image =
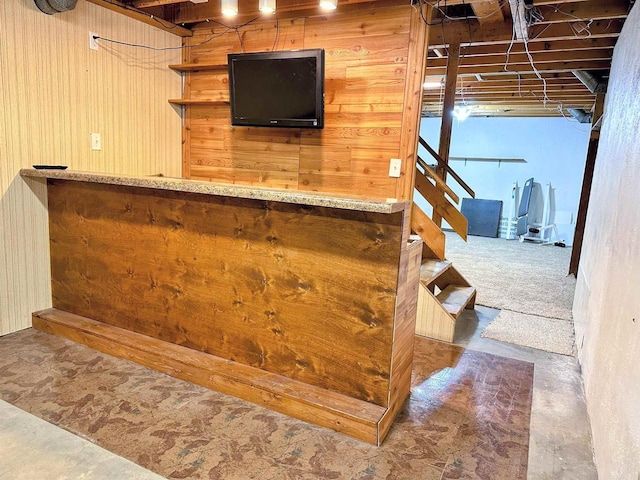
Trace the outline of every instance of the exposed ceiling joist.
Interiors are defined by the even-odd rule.
[[[450,22],[443,28],[430,28],[429,48],[443,48],[449,43],[460,41],[463,45],[504,44],[511,44],[513,31],[512,22],[505,20],[504,24],[494,24],[481,28],[479,24],[470,25],[465,22]],[[572,22],[544,25],[535,25],[530,29],[529,42],[544,42],[558,40],[573,40],[583,38],[605,38],[618,37],[622,27],[623,20],[601,20],[592,22],[586,30],[580,21],[577,26]]]
[[[542,42],[531,42],[528,46],[529,53],[554,52],[573,52],[579,50],[601,49],[608,48],[612,50],[616,43],[617,38],[612,37],[594,38],[568,40],[554,40]],[[506,48],[501,44],[485,44],[468,47],[464,47],[462,54],[465,58],[476,56],[505,56],[506,52]],[[523,43],[517,43],[512,46],[510,54],[521,54],[527,51]],[[435,57],[435,55],[430,56]]]
[[[518,18],[524,7],[524,0],[503,0],[502,5],[509,6],[503,21],[485,22],[463,18],[457,20],[435,14],[432,23],[442,22],[430,31],[429,53],[425,74],[432,82],[446,73],[446,44],[459,42],[463,45],[456,89],[456,104],[463,103],[471,108],[472,115],[493,116],[571,116],[566,108],[590,110],[596,97],[572,72],[579,77],[590,75],[601,79],[601,84],[606,84],[615,45],[631,5],[630,0],[535,0],[526,7],[531,13],[526,15],[529,25],[526,29],[528,42],[514,38],[514,33],[521,38],[525,29]],[[424,91],[424,111],[432,115],[439,115],[441,110],[441,93],[437,89]]]
[[[587,1],[558,6],[551,5],[538,8],[543,18],[539,23],[545,24],[554,23],[564,23],[568,21],[582,21],[586,22],[596,20],[603,20],[624,18],[628,15],[629,9],[629,2],[626,0],[613,0],[609,2],[604,2],[601,0],[591,0]]]

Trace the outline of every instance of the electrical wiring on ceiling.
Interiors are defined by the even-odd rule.
[[[163,29],[168,30],[172,30],[181,27],[178,25],[174,24],[156,16],[145,11],[124,3],[116,2],[109,0],[103,0],[105,3],[146,16],[150,19],[159,24]]]
[[[195,44],[178,46],[179,47],[155,47],[147,45],[131,43],[117,40],[97,35],[94,35],[94,39],[114,44],[157,51],[183,50],[201,46],[206,44],[230,32],[235,32],[239,39],[241,49],[244,51],[243,41],[241,36],[239,30],[253,23],[261,17],[256,17],[242,24],[234,26],[229,26],[215,20],[208,19],[205,21],[215,23],[224,28],[222,32],[213,34],[204,40]],[[274,49],[279,33],[279,25],[278,18],[276,15],[276,35],[274,41]]]
[[[563,10],[561,5],[557,4],[538,8],[529,0],[500,0],[497,9],[490,13],[479,16],[458,14],[458,12],[470,13],[468,0],[457,0],[454,5],[461,7],[457,10],[451,9],[446,0],[413,0],[412,4],[433,9],[433,16],[428,24],[432,26],[439,25],[442,30],[441,40],[437,42],[446,49],[450,46],[446,35],[451,34],[444,26],[450,22],[466,21],[469,32],[468,44],[463,39],[463,49],[460,56],[461,60],[472,53],[468,48],[474,41],[473,37],[478,29],[482,30],[484,26],[472,21],[492,16],[505,5],[510,4],[512,12],[520,11],[530,37],[521,38],[514,22],[511,23],[512,29],[503,68],[504,72],[517,75],[517,96],[521,98],[531,98],[541,103],[545,110],[556,110],[566,119],[564,98],[556,99],[551,97],[548,82],[548,76],[545,72],[548,68],[543,58],[537,59],[537,53],[532,54],[531,41],[538,39],[550,28],[559,24],[570,30],[570,36],[581,39],[592,37],[591,27],[597,19],[593,18],[585,18]],[[522,47],[517,51],[525,54],[530,69],[518,68],[518,63],[510,65],[512,52],[516,43],[521,43]],[[535,91],[530,87],[524,88],[527,73],[542,83],[542,92]],[[457,93],[465,101],[466,92],[462,83],[461,73],[458,80]],[[609,24],[603,29],[608,30],[616,19],[609,19]],[[443,84],[440,88],[440,103],[442,107]],[[422,19],[427,23],[423,12],[425,8],[421,8]],[[566,16],[567,20],[562,20],[562,16]],[[466,3],[467,10],[462,9]],[[541,64],[547,68],[540,69]]]

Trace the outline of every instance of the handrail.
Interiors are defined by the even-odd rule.
[[[417,156],[417,161],[421,168],[423,168],[425,175],[433,179],[437,185],[445,191],[453,201],[456,205],[460,202],[459,197],[433,169],[419,156]]]
[[[461,178],[440,156],[420,135],[418,139],[421,145],[426,149],[437,162],[439,167],[442,168],[453,177],[472,198],[475,198],[475,193]]]

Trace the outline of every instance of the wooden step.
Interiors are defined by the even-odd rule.
[[[457,318],[465,308],[473,308],[475,303],[476,289],[473,287],[449,285],[436,296],[437,299],[449,314],[455,318]]]
[[[423,259],[420,271],[420,281],[426,286],[430,288],[440,275],[447,271],[451,266],[451,261],[442,261],[435,259],[427,258]]]
[[[267,371],[113,326],[57,309],[52,308],[32,313],[33,327],[44,332],[64,337],[105,353],[129,360],[184,380],[246,400],[299,419],[338,431],[375,445],[380,444],[379,429],[387,408],[349,397],[335,392]]]

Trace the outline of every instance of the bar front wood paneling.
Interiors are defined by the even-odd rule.
[[[380,425],[384,418],[384,435],[409,392],[416,297],[411,290],[418,281],[409,265],[419,264],[419,248],[408,246],[406,222],[410,219],[404,201],[388,209],[388,213],[153,188],[143,186],[77,181],[70,172],[67,178],[48,178],[53,315],[49,312],[34,313],[34,327],[69,337],[116,355],[126,351],[126,357],[171,374],[185,370],[162,361],[162,348],[150,357],[150,345],[170,345],[175,358],[211,358],[215,369],[231,363],[243,367],[243,375],[286,379],[275,395],[314,391],[313,397],[332,396],[352,400],[352,410],[367,412],[357,428],[346,427],[344,421],[323,421],[324,415],[311,414],[300,398],[279,403],[279,411],[342,431],[366,431],[353,436],[375,443],[382,441]],[[254,383],[215,382],[202,373],[202,360],[197,360],[201,372],[186,379],[256,402]],[[132,341],[135,334],[150,340],[133,355],[129,349],[146,342]],[[131,334],[125,349],[118,339]],[[323,203],[317,197],[309,203]]]

